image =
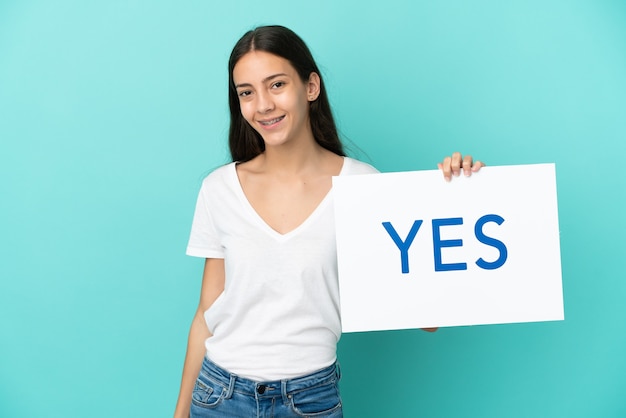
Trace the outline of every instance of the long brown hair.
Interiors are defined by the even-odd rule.
[[[310,74],[314,72],[320,76],[320,93],[317,99],[309,104],[309,117],[314,138],[319,145],[341,156],[345,156],[343,145],[339,137],[322,77],[309,49],[301,38],[287,27],[273,25],[259,27],[244,34],[234,47],[231,53],[228,66],[229,74],[229,97],[230,119],[229,144],[232,160],[240,162],[248,161],[262,153],[265,149],[265,144],[260,134],[248,124],[241,113],[238,95],[233,81],[233,70],[238,61],[247,53],[254,50],[267,52],[288,60],[304,83],[308,81]]]

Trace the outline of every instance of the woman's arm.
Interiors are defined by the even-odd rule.
[[[444,177],[446,181],[451,181],[452,176],[458,177],[462,168],[465,175],[469,176],[473,173],[479,171],[481,167],[485,166],[485,164],[479,161],[474,161],[471,155],[462,156],[461,152],[455,152],[450,156],[445,157],[443,161],[437,164],[439,169],[442,170]],[[430,328],[422,328],[423,331],[432,332],[436,332],[439,327],[434,327]]]
[[[200,371],[205,352],[205,340],[211,336],[204,319],[204,313],[224,290],[224,259],[206,259],[203,275],[201,292],[199,305],[192,322],[189,334],[187,347],[178,399],[174,415],[175,418],[185,418],[189,417],[192,393],[197,378]]]

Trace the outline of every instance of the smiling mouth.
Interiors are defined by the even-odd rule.
[[[279,122],[284,119],[285,116],[284,115],[273,119],[261,121],[259,121],[260,124],[264,126],[270,126]]]

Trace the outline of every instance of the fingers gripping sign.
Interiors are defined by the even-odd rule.
[[[471,155],[462,156],[461,152],[455,152],[450,156],[446,156],[442,162],[438,163],[438,168],[443,171],[444,179],[449,182],[453,176],[458,178],[462,169],[464,176],[469,176],[473,173],[477,172],[486,165],[480,161],[474,161]]]

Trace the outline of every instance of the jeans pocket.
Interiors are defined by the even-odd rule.
[[[334,380],[322,385],[291,393],[288,395],[291,401],[291,407],[295,413],[301,416],[312,417],[341,416],[342,405],[338,387],[338,382]]]
[[[220,404],[224,397],[227,389],[222,385],[214,381],[201,372],[196,381],[192,394],[192,403],[197,406],[205,408],[214,408]]]

